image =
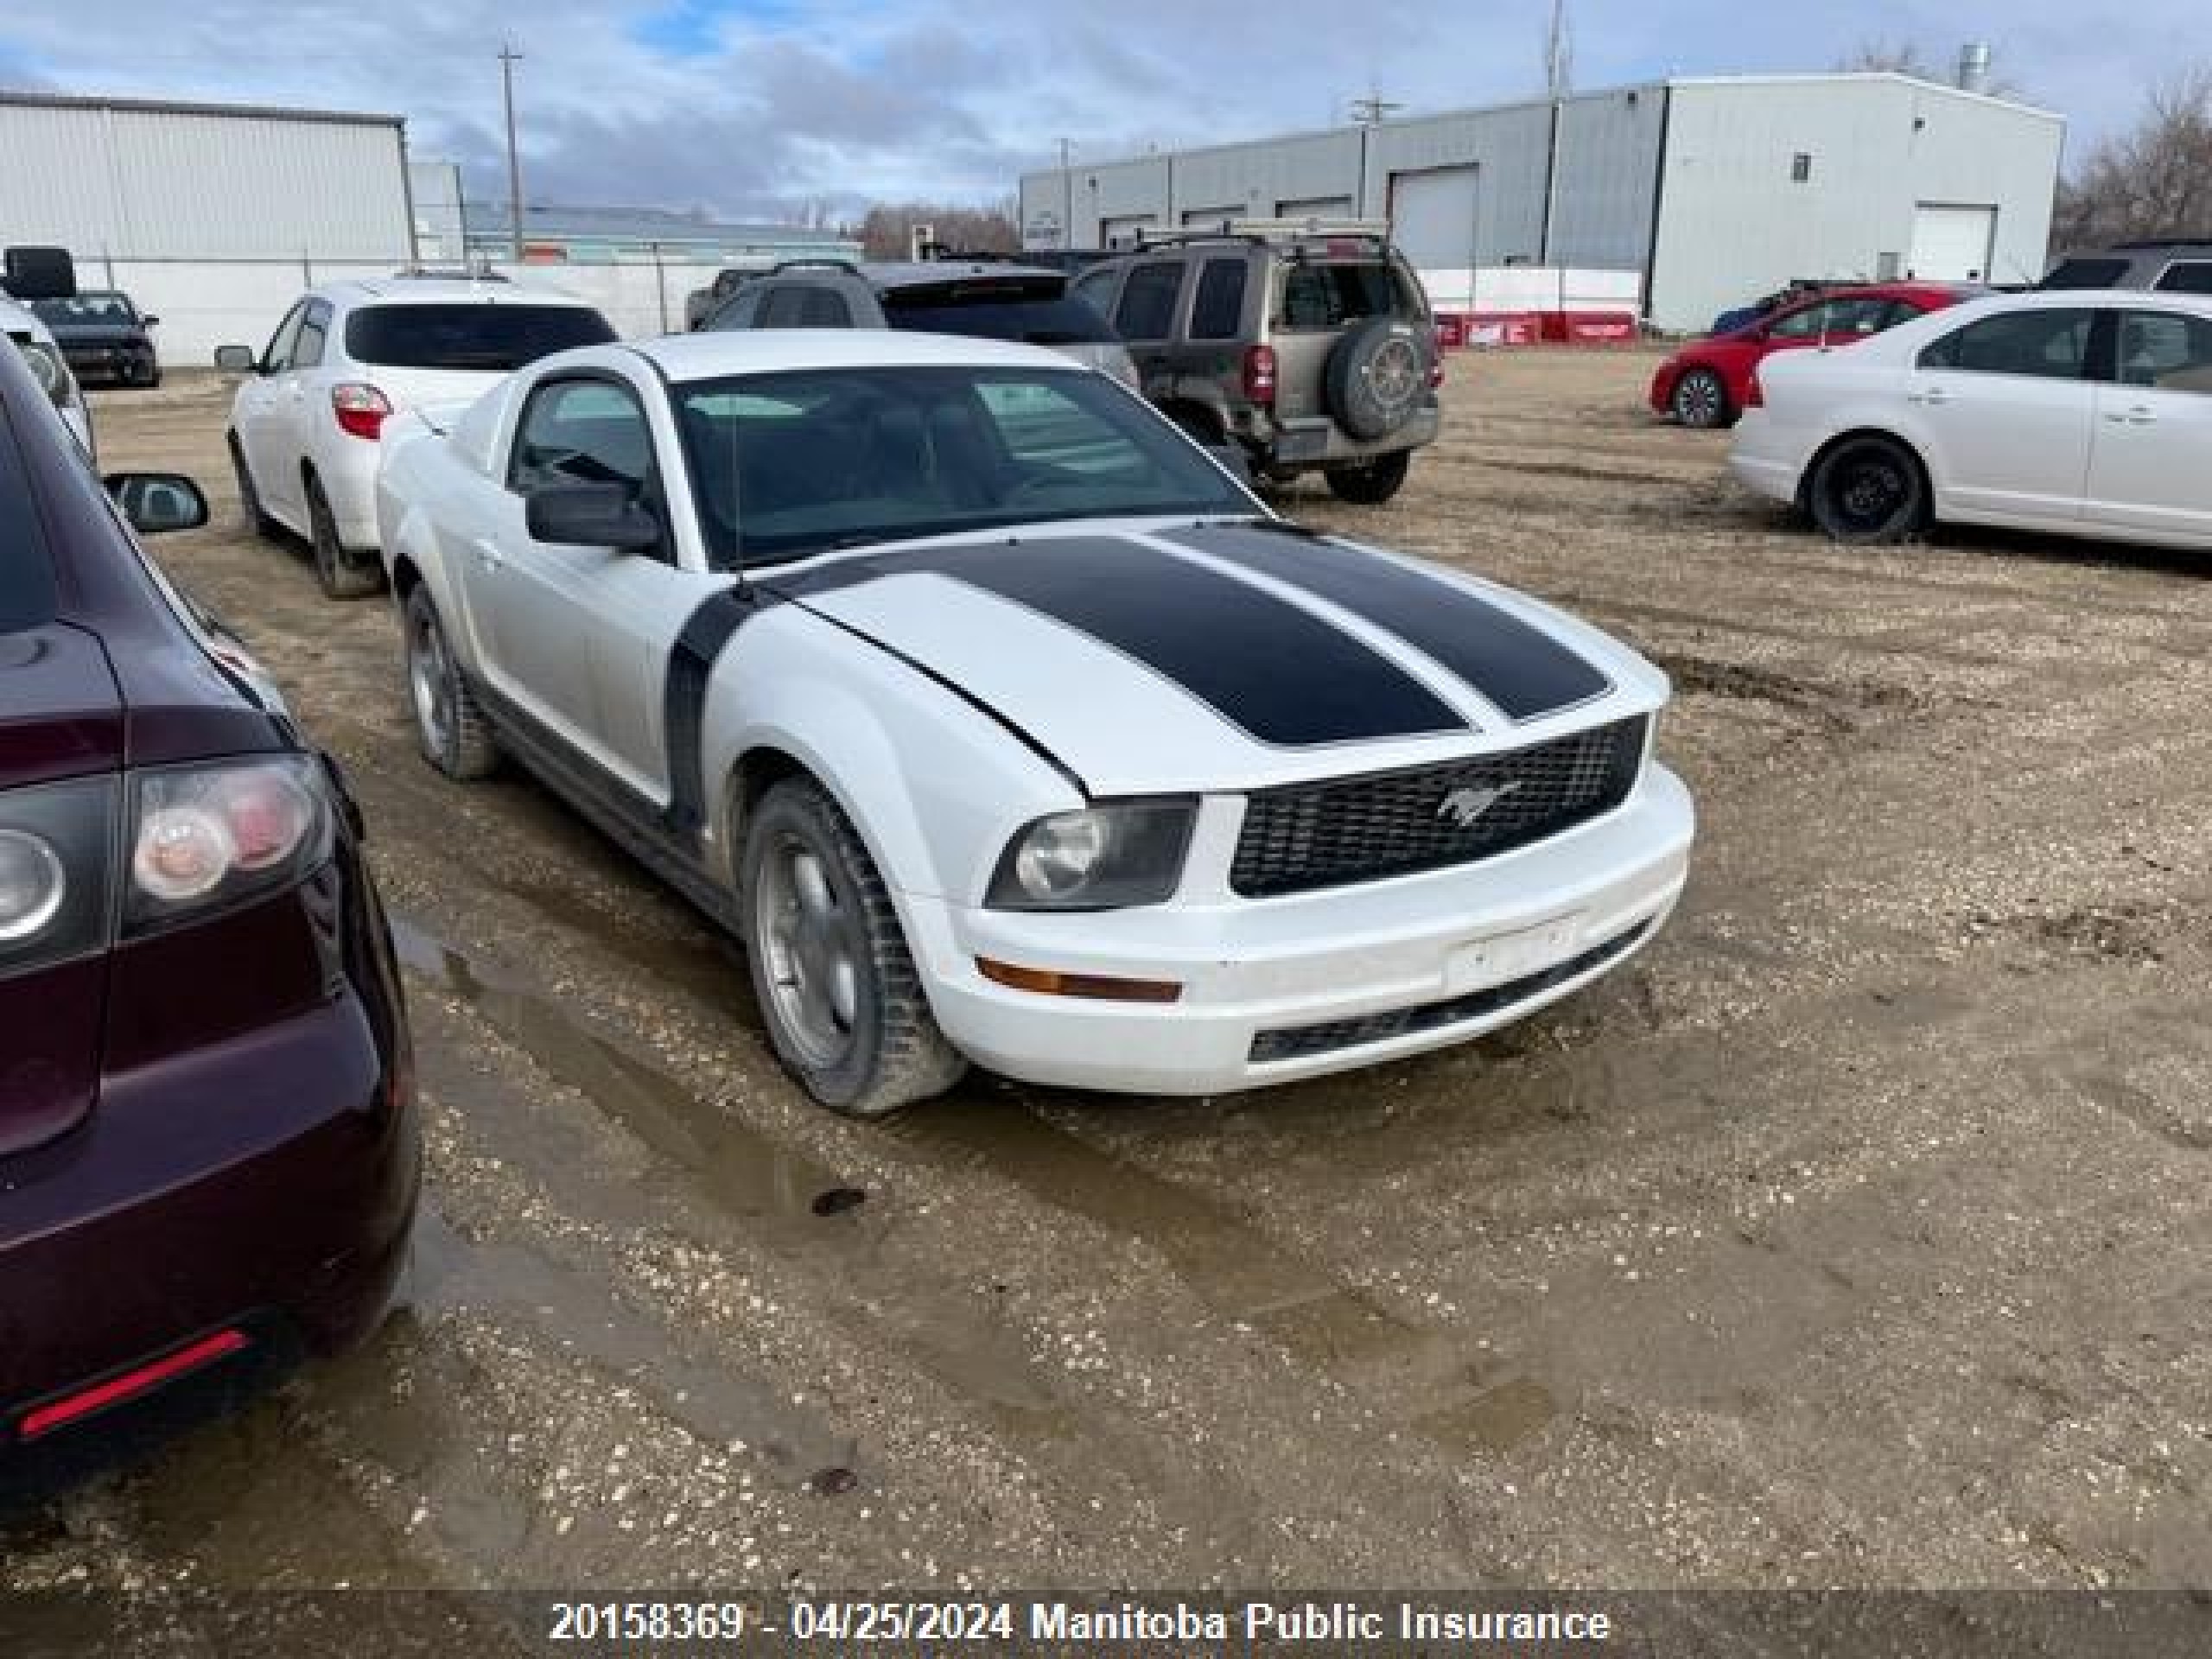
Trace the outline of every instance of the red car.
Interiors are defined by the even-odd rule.
[[[1732,332],[1700,340],[1667,359],[1655,374],[1649,397],[1653,410],[1688,427],[1712,428],[1732,424],[1745,408],[1757,402],[1756,369],[1771,353],[1799,347],[1847,345],[1933,310],[1941,309],[1987,291],[1976,285],[1915,281],[1865,285],[1806,296]]]
[[[403,1003],[385,921],[359,850],[358,817],[333,765],[306,741],[253,662],[168,586],[125,530],[186,529],[206,521],[207,501],[188,478],[129,474],[102,481],[17,353],[0,346],[0,1479],[48,1447],[92,1447],[124,1404],[195,1377],[192,1391],[300,1347],[325,1352],[361,1340],[380,1320],[404,1259],[418,1191],[420,1150]]]

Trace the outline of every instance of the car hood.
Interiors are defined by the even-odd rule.
[[[767,594],[804,606],[916,665],[1046,750],[1094,796],[1240,790],[1413,766],[1522,747],[1582,728],[1654,711],[1668,696],[1666,677],[1626,647],[1547,607],[1442,567],[1265,521],[1147,521],[1038,526],[851,554],[755,578]]]

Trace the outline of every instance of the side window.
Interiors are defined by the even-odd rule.
[[[850,308],[844,296],[826,286],[810,285],[799,289],[798,315],[793,326],[804,327],[850,327],[855,324]]]
[[[710,315],[708,327],[718,330],[742,329],[757,326],[760,308],[764,292],[764,284],[755,283],[739,288],[721,308]]]
[[[532,391],[518,421],[508,469],[508,487],[518,494],[563,483],[620,483],[658,512],[658,485],[649,423],[643,409],[629,390],[601,378],[549,380]]]
[[[303,301],[295,305],[281,322],[264,350],[261,365],[264,372],[276,372],[289,367],[297,335],[307,309],[307,302]]]
[[[1088,304],[1103,317],[1110,317],[1114,284],[1119,274],[1117,268],[1102,267],[1085,273],[1071,284],[1070,292]]]
[[[2212,261],[2196,260],[2177,262],[2168,265],[2155,284],[2157,289],[2163,291],[2204,294],[2212,293]]]
[[[2120,327],[2118,378],[2123,385],[2164,391],[2212,394],[2212,321],[2192,315],[2159,312],[2129,312],[2124,315]]]
[[[1242,257],[1209,259],[1203,267],[1194,300],[1189,333],[1192,340],[1233,340],[1242,333],[1248,263]]]
[[[1767,326],[1770,338],[1784,339],[1813,338],[1822,333],[1827,327],[1832,307],[1828,302],[1823,302],[1789,312],[1773,321]]]
[[[317,366],[322,362],[331,312],[328,305],[317,302],[308,306],[297,334],[289,366],[296,370]]]
[[[1176,262],[1153,262],[1136,265],[1130,270],[1113,320],[1118,333],[1128,340],[1155,340],[1171,338],[1185,268]]]
[[[1915,302],[1899,300],[1890,302],[1880,327],[1885,329],[1912,321],[1925,314],[1922,307]]]
[[[1873,334],[1887,326],[1891,307],[1887,301],[1864,297],[1835,300],[1828,303],[1822,329],[1828,336],[1859,337]]]
[[[785,283],[772,285],[763,296],[753,325],[764,328],[785,328],[803,326],[802,318],[807,302],[808,290],[804,285]]]
[[[2044,309],[2037,308],[1982,318],[1942,337],[1922,350],[1918,361],[1920,367],[2063,379],[2083,378],[2094,313],[2088,308]]]

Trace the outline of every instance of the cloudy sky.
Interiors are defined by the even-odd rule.
[[[0,86],[397,111],[407,118],[414,153],[461,162],[474,191],[503,195],[498,48],[507,38],[525,55],[517,74],[527,194],[563,205],[648,205],[757,217],[904,198],[983,201],[1008,194],[1020,170],[1051,162],[1064,137],[1081,156],[1100,161],[1157,146],[1247,137],[1341,122],[1350,99],[1374,87],[1416,112],[1522,96],[1539,86],[1547,0],[78,0],[66,5],[23,3],[0,10]],[[1994,42],[1999,74],[2071,118],[2074,149],[2131,117],[2148,85],[2196,48],[2212,58],[2202,0],[2134,0],[2090,23],[2079,0],[1572,0],[1575,82],[1587,87],[1667,74],[1823,69],[1868,39],[1913,43],[1940,66],[1968,38]]]

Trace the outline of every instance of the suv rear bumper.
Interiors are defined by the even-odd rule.
[[[1433,403],[1419,410],[1395,432],[1376,440],[1357,440],[1326,416],[1279,420],[1255,412],[1251,430],[1240,435],[1260,448],[1264,465],[1288,469],[1313,467],[1356,462],[1429,444],[1436,441],[1440,430],[1440,410]]]

